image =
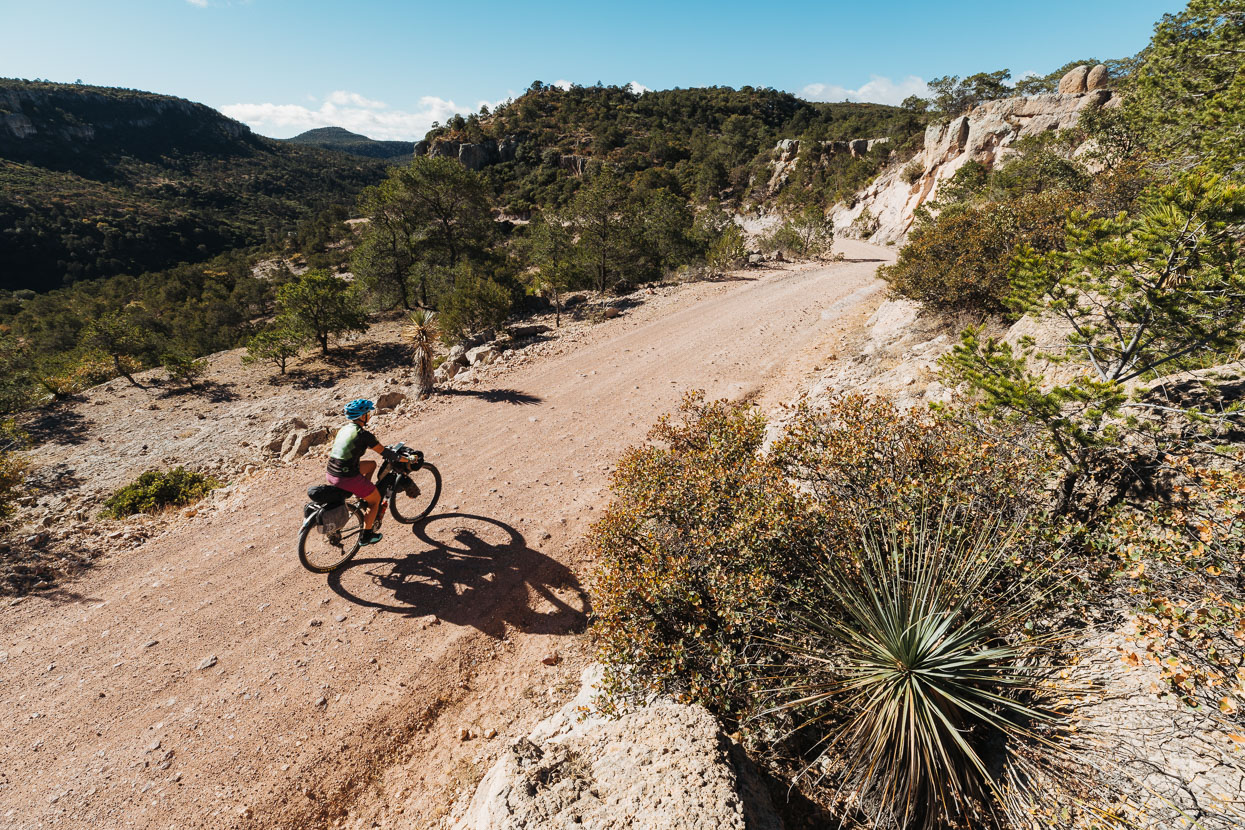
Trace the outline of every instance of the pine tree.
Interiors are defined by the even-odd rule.
[[[331,339],[346,333],[366,330],[367,320],[357,288],[341,278],[319,270],[310,270],[296,280],[281,287],[276,295],[281,325],[298,329],[317,341],[323,354],[327,354]]]
[[[1207,175],[1187,175],[1175,184],[1159,187],[1145,197],[1138,215],[1104,219],[1073,213],[1066,248],[1038,255],[1030,251],[1019,259],[1011,305],[1020,312],[1051,315],[1065,323],[1069,334],[1057,348],[1038,353],[1031,341],[1022,341],[1019,348],[970,328],[944,364],[955,382],[965,382],[978,394],[983,410],[1002,416],[1017,416],[1043,429],[1066,466],[1058,507],[1070,510],[1078,487],[1094,466],[1121,465],[1128,440],[1148,432],[1152,444],[1170,440],[1172,421],[1182,424],[1180,441],[1196,442],[1203,432],[1198,426],[1233,417],[1231,412],[1176,402],[1171,405],[1142,399],[1136,384],[1176,372],[1222,361],[1245,344],[1245,269],[1240,258],[1240,241],[1245,231],[1245,190]],[[1052,385],[1044,374],[1029,367],[1031,358],[1081,368],[1070,380]],[[1166,439],[1154,432],[1160,415],[1167,422]]]

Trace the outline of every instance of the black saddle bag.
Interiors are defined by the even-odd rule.
[[[306,493],[313,503],[327,506],[340,504],[344,503],[351,493],[345,490],[332,485],[322,484],[309,487]]]

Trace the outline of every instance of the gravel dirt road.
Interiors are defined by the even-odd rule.
[[[572,350],[512,368],[489,384],[434,397],[409,416],[386,415],[374,424],[383,441],[404,440],[423,449],[446,477],[440,509],[416,530],[387,522],[384,540],[329,579],[302,570],[293,551],[306,485],[320,479],[322,460],[314,458],[252,476],[217,509],[191,518],[172,518],[167,531],[133,550],[111,557],[58,590],[0,610],[0,825],[16,828],[434,826],[497,750],[571,695],[587,654],[582,635],[590,609],[585,580],[591,568],[579,539],[606,504],[608,472],[622,449],[640,442],[659,414],[674,410],[685,391],[703,388],[710,397],[753,398],[769,409],[795,395],[882,299],[875,271],[893,252],[851,241],[838,243],[848,262],[739,274],[737,279],[686,286],[670,304],[638,308],[595,327]]]

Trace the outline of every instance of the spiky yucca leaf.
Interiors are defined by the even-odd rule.
[[[416,372],[416,391],[418,398],[426,395],[433,389],[433,352],[439,329],[436,313],[423,309],[417,309],[408,316],[408,324],[402,328],[402,338],[413,346],[413,355]]]
[[[906,522],[883,510],[861,517],[860,549],[819,563],[817,599],[796,613],[778,643],[801,676],[776,688],[783,701],[768,712],[789,711],[800,726],[824,733],[814,765],[831,769],[858,804],[867,805],[901,827],[1002,826],[1015,803],[1016,776],[1007,771],[1008,746],[1016,740],[1056,749],[1046,735],[1059,716],[1033,702],[1048,682],[1051,639],[1031,636],[1024,630],[1045,595],[1042,574],[1011,567],[1008,556],[1016,528],[997,521],[967,527],[960,511],[944,508],[929,518]]]

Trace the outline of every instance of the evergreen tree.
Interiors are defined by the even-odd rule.
[[[376,187],[366,189],[360,196],[360,208],[369,221],[351,257],[352,272],[387,302],[392,298],[405,309],[411,309],[410,288],[411,270],[417,258],[413,212],[408,204],[400,181],[394,176]],[[420,302],[427,304],[427,285],[421,285]]]
[[[202,358],[198,359],[194,358],[184,349],[176,349],[165,354],[162,358],[162,363],[170,381],[185,383],[188,388],[193,390],[195,386],[195,381],[205,373],[208,367],[208,361]]]
[[[305,333],[287,318],[278,320],[252,337],[247,346],[247,353],[243,358],[243,363],[268,362],[276,365],[283,376],[286,372],[288,361],[298,355],[307,338]]]
[[[414,241],[421,256],[453,268],[461,259],[477,257],[486,248],[494,232],[494,225],[488,192],[480,175],[468,169],[455,159],[444,157],[418,157],[409,165],[398,169],[391,175],[397,180],[398,192],[394,196],[402,210],[407,211],[407,218],[413,230]]]
[[[1165,15],[1143,55],[1124,105],[1136,128],[1145,132],[1150,146],[1166,161],[1174,160],[1186,167],[1207,162],[1215,171],[1240,173],[1245,167],[1245,0],[1191,0],[1183,12]]]
[[[953,117],[965,113],[984,101],[1000,99],[1012,95],[1013,91],[1006,83],[1010,76],[1010,70],[1005,69],[994,72],[977,73],[962,79],[957,76],[945,76],[931,80],[928,85],[933,93],[932,102],[934,108],[944,115]]]
[[[1186,438],[1199,434],[1198,425],[1224,419],[1225,411],[1207,408],[1139,399],[1133,383],[1224,360],[1245,342],[1245,275],[1239,249],[1245,226],[1245,190],[1199,174],[1150,192],[1137,215],[1098,220],[1075,212],[1069,226],[1067,249],[1021,256],[1015,279],[1017,288],[1010,301],[1017,310],[1053,315],[1068,325],[1067,339],[1049,352],[1036,352],[1031,341],[1022,342],[1019,348],[970,328],[945,362],[955,382],[966,381],[989,413],[1019,417],[1043,429],[1066,465],[1058,507],[1073,509],[1079,486],[1094,469],[1126,466],[1129,440],[1163,421],[1179,421]],[[1081,368],[1071,380],[1051,385],[1043,372],[1029,368],[1031,358],[1055,364],[1074,364]]]
[[[591,276],[603,305],[607,290],[620,280],[627,265],[633,259],[636,219],[626,185],[618,174],[607,166],[603,166],[574,197],[568,209],[568,213],[576,233],[576,254],[581,266]]]
[[[317,341],[323,354],[327,354],[331,339],[350,332],[364,331],[368,323],[357,288],[341,278],[322,271],[310,270],[297,279],[280,288],[277,295],[279,325],[296,329]]]
[[[703,253],[703,248],[699,250],[693,233],[694,217],[685,200],[664,188],[645,191],[636,198],[635,213],[637,217],[640,252],[653,277],[659,278],[666,272],[690,261],[697,253]]]
[[[97,318],[87,325],[81,336],[80,344],[84,349],[97,351],[112,359],[116,372],[137,387],[142,387],[132,374],[136,361],[149,347],[151,338],[148,330],[130,314],[124,312],[117,314],[109,314]]]
[[[574,251],[574,241],[569,221],[556,214],[542,213],[532,222],[528,245],[528,252],[531,263],[538,268],[534,280],[539,291],[552,299],[555,311],[555,326],[560,327],[560,317],[562,309],[562,293],[572,285],[575,274],[573,257]]]

